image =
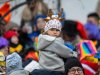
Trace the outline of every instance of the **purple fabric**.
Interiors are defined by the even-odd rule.
[[[85,25],[85,29],[86,29],[88,33],[88,37],[91,39],[93,39],[100,40],[100,29],[97,25],[90,23],[86,23]]]
[[[3,38],[5,37],[0,37],[0,49],[6,46],[8,46],[8,42],[7,39]]]

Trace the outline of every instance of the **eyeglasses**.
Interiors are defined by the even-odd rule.
[[[76,69],[73,68],[69,70],[70,73],[75,74],[76,70],[78,73],[82,73],[84,71],[80,68],[78,68]]]

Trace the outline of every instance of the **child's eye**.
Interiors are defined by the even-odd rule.
[[[49,29],[53,31],[56,29],[54,28]]]
[[[57,29],[56,29],[56,31],[61,31]]]
[[[56,31],[60,31],[60,30],[53,28],[52,28],[49,30]]]

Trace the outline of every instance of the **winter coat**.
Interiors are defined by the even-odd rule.
[[[70,49],[71,48],[69,48],[64,45],[64,40],[63,42],[62,38],[58,37],[60,38],[57,38],[52,36],[46,35],[42,35],[42,33],[39,37],[39,43],[38,47],[39,53],[39,60],[40,68],[43,69],[51,70],[56,71],[60,71],[64,72],[64,62],[62,58],[66,58],[72,55],[72,53]]]

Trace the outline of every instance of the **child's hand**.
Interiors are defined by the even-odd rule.
[[[75,51],[74,50],[72,56],[77,57],[78,57],[78,53]]]

